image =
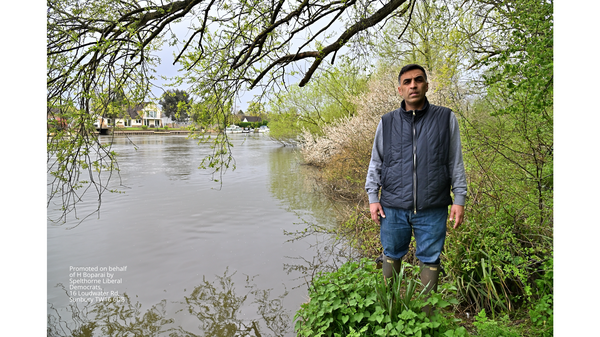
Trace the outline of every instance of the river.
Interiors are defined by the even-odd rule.
[[[104,136],[101,141],[112,143],[112,149],[119,154],[120,176],[113,176],[110,186],[125,193],[103,193],[100,214],[84,217],[97,207],[97,195],[89,191],[77,211],[82,223],[72,218],[62,225],[47,221],[47,238],[48,336],[70,336],[83,333],[87,336],[118,335],[173,336],[293,336],[293,316],[301,304],[307,300],[307,287],[314,265],[328,260],[320,255],[319,238],[313,235],[296,241],[288,232],[302,231],[309,222],[331,227],[335,222],[334,204],[316,191],[310,168],[301,164],[297,150],[273,142],[264,134],[231,134],[236,170],[229,169],[219,182],[198,167],[203,157],[211,151],[209,147],[182,135],[156,135]],[[48,217],[55,218],[59,211],[49,206]]]

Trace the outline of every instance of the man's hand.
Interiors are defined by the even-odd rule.
[[[453,227],[455,229],[464,222],[464,206],[453,204],[451,208],[450,214],[449,221],[455,221],[455,223]],[[372,209],[371,212],[372,214]]]
[[[379,216],[380,214],[382,218],[385,218],[385,215],[382,208],[381,204],[378,202],[376,203],[371,203],[370,206],[370,211],[372,220],[376,222],[379,226],[380,224]]]

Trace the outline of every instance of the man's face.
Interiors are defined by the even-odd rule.
[[[408,71],[401,75],[400,84],[398,91],[403,98],[406,105],[405,110],[417,110],[422,108],[424,104],[426,92],[428,91],[428,84],[425,79],[425,75],[420,69],[415,69]]]

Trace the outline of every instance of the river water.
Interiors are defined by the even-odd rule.
[[[99,216],[95,214],[78,223],[72,219],[61,225],[48,221],[47,239],[48,335],[59,336],[85,335],[90,336],[120,335],[167,336],[293,336],[293,316],[301,304],[307,300],[307,285],[315,263],[327,259],[320,256],[319,238],[311,236],[294,241],[288,232],[302,231],[310,222],[329,227],[335,223],[334,205],[315,190],[310,168],[302,165],[296,149],[281,146],[263,134],[231,134],[236,169],[227,171],[219,184],[198,167],[203,157],[212,151],[209,147],[183,135],[155,135],[105,136],[102,141],[112,143],[112,149],[119,154],[120,177],[113,176],[111,186],[125,193],[103,193]],[[77,211],[82,219],[97,207],[97,195],[89,191]],[[48,216],[54,219],[59,211],[50,206]]]

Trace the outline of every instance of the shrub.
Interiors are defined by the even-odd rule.
[[[548,259],[551,247],[538,240],[541,236],[531,236],[522,234],[523,226],[503,219],[502,213],[479,222],[474,220],[468,220],[460,230],[453,231],[447,237],[445,247],[444,262],[447,271],[456,284],[463,303],[478,312],[484,309],[494,317],[499,312],[513,312],[522,307],[527,308],[528,303],[534,302],[546,293],[534,293],[535,281],[543,277],[544,269],[540,268]]]

